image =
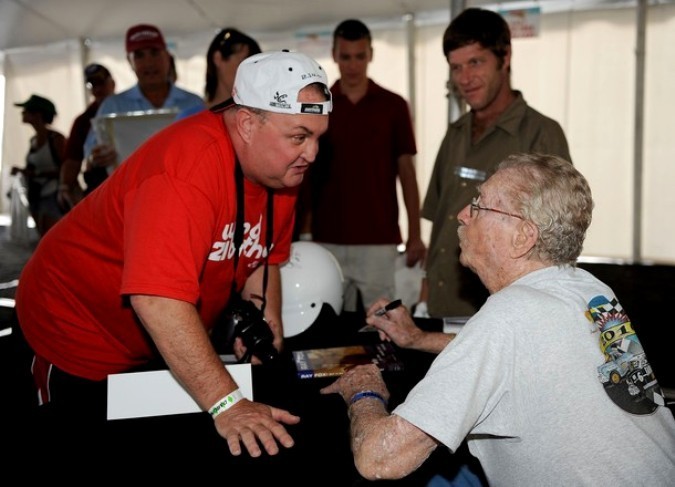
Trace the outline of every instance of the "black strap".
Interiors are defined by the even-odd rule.
[[[266,303],[266,291],[268,280],[268,261],[271,249],[273,238],[273,199],[274,195],[272,190],[268,187],[267,192],[268,196],[267,213],[266,242],[265,244],[266,248],[265,265],[263,279],[263,294],[262,298],[261,311],[264,314]]]
[[[214,113],[218,113],[223,111],[228,108],[235,105],[233,98],[230,98],[210,108],[210,111]]]
[[[47,140],[51,155],[53,160],[57,167],[61,166],[62,161],[56,148],[55,144],[55,140],[57,136],[57,133],[49,130]]]
[[[237,268],[240,248],[243,242],[244,212],[244,196],[243,173],[237,159],[235,162],[235,177],[237,196],[237,212],[234,239],[235,252],[234,255],[234,278],[232,282],[232,289],[231,296],[238,292],[236,280],[237,274]]]
[[[237,196],[237,213],[234,237],[235,254],[234,255],[234,278],[232,282],[231,297],[238,293],[236,281],[240,249],[243,242],[245,212],[244,208],[245,196],[243,171],[237,159],[235,162],[235,177]],[[262,297],[261,311],[263,314],[266,306],[266,291],[268,280],[268,261],[271,249],[273,238],[273,199],[274,193],[269,187],[267,191],[268,198],[267,205],[266,240],[265,245],[266,251],[264,267]]]

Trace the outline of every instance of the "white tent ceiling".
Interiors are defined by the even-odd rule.
[[[113,0],[0,0],[0,51],[73,39],[99,39],[119,38],[131,24],[143,22],[151,22],[161,27],[166,36],[171,37],[228,26],[235,26],[253,35],[264,32],[287,31],[314,25],[332,25],[346,18],[383,19],[401,16],[408,13],[419,14],[442,11],[449,12],[452,0]],[[454,4],[471,6],[536,5],[546,10],[577,10],[598,7],[625,6],[636,2],[628,0],[572,0],[508,1],[466,0]]]
[[[160,26],[167,37],[177,36],[198,31],[205,31],[229,25],[236,26],[248,32],[289,30],[309,24],[323,23],[356,15],[363,17],[400,15],[410,11],[448,8],[449,0],[114,0],[0,0],[0,49],[47,43],[66,39],[89,38],[109,38],[122,36],[128,26],[141,22],[150,22]]]

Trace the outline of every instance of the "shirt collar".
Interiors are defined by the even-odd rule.
[[[516,98],[498,118],[492,128],[499,128],[511,135],[515,136],[518,135],[520,123],[526,112],[527,106],[521,91],[514,91]],[[460,127],[470,123],[472,117],[462,117],[451,124],[454,127]]]

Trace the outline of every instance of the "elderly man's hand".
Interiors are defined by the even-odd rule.
[[[394,342],[398,346],[405,348],[415,348],[424,333],[421,329],[416,326],[408,310],[404,306],[400,306],[394,309],[387,311],[384,315],[377,316],[375,312],[387,305],[388,301],[384,299],[379,299],[368,309],[366,322],[378,330],[381,339]]]
[[[389,397],[389,393],[383,380],[379,368],[373,364],[357,366],[348,370],[334,382],[320,390],[320,394],[327,394],[336,393],[340,394],[346,403],[349,403],[354,395],[360,392],[367,391],[371,391],[378,394],[388,401]]]

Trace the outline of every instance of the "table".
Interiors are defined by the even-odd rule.
[[[252,366],[254,397],[256,401],[286,409],[302,417],[301,424],[286,427],[297,443],[290,449],[284,449],[276,456],[267,455],[254,459],[245,453],[238,457],[232,457],[224,440],[217,434],[210,418],[205,414],[190,414],[167,417],[147,418],[109,422],[107,426],[112,444],[137,445],[116,453],[121,465],[141,464],[144,469],[157,467],[180,474],[192,473],[196,477],[227,484],[234,480],[242,485],[271,485],[290,481],[293,486],[358,486],[372,484],[360,476],[355,468],[349,442],[349,423],[344,402],[338,395],[321,395],[318,390],[335,380],[331,378],[298,379],[290,354],[292,350],[372,342],[380,340],[375,332],[358,333],[358,329],[365,323],[352,316],[338,318],[323,317],[305,333],[286,341],[287,349],[276,364]],[[398,404],[431,363],[432,355],[420,352],[398,350],[405,365],[405,371],[388,373],[384,376],[392,394],[391,405]],[[447,461],[450,455],[442,446],[420,471],[409,477],[392,483],[398,485],[423,486],[442,461]],[[143,445],[143,439],[152,436],[152,443],[164,445],[163,451],[149,454]],[[150,462],[137,462],[139,457],[146,457]]]
[[[318,321],[303,334],[286,340],[286,350],[275,364],[252,366],[254,400],[291,411],[302,418],[300,424],[286,427],[296,442],[292,448],[283,450],[277,455],[252,458],[246,453],[234,458],[229,452],[226,441],[218,435],[209,416],[201,413],[108,421],[92,443],[63,447],[63,438],[49,438],[29,420],[25,424],[18,418],[19,432],[17,458],[40,458],[39,462],[25,473],[32,478],[44,473],[46,479],[90,483],[149,482],[154,485],[186,478],[190,486],[202,481],[219,486],[232,485],[263,486],[280,484],[298,486],[339,486],[354,487],[372,484],[361,477],[355,469],[350,446],[349,423],[344,402],[338,395],[321,395],[318,391],[334,378],[298,379],[291,357],[292,350],[374,342],[380,340],[375,332],[357,332],[364,324],[363,319],[355,316],[324,316],[323,312]],[[433,358],[431,354],[398,349],[405,366],[404,371],[386,373],[384,377],[392,394],[390,402],[392,407],[402,401],[409,390],[425,373]],[[387,482],[397,486],[423,486],[434,473],[457,463],[444,447],[440,447],[418,471],[405,479]],[[58,458],[55,462],[43,461]]]

